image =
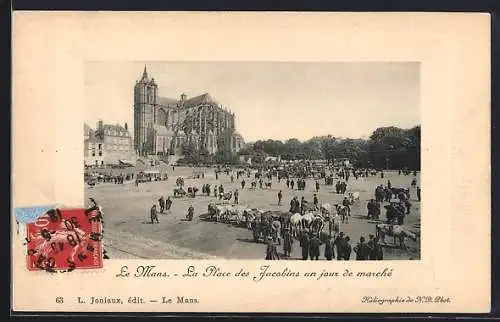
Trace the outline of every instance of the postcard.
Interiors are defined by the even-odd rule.
[[[298,312],[302,313],[401,312],[489,312],[490,308],[490,16],[484,13],[411,13],[103,12],[23,12],[13,12],[13,117],[12,309],[17,312]]]

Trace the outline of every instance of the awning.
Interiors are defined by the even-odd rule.
[[[160,172],[156,170],[147,170],[142,172],[145,174],[160,174]]]

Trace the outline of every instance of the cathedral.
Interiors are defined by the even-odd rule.
[[[236,153],[244,146],[243,137],[235,130],[235,115],[220,105],[207,93],[189,99],[184,93],[180,95],[179,99],[158,96],[158,86],[153,78],[149,77],[145,65],[142,77],[135,85],[134,90],[134,148],[137,154],[142,156],[155,155],[171,155],[182,156],[187,146],[213,155],[218,151]]]

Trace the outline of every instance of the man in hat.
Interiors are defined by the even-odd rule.
[[[170,197],[170,195],[165,202],[166,210],[167,213],[170,212],[171,207],[172,205],[172,201]]]
[[[346,207],[347,209],[348,216],[350,216],[350,203],[347,197],[344,197],[343,202],[342,200],[342,205]]]
[[[353,249],[356,254],[356,260],[368,260],[370,251],[370,249],[366,243],[365,244],[365,239],[362,235],[357,245]]]
[[[346,236],[344,242],[344,244],[342,252],[342,260],[350,260],[350,257],[352,249],[350,242],[350,237],[348,236]]]
[[[316,186],[316,191],[319,192],[320,186],[319,182],[317,180],[315,184]]]
[[[277,247],[275,243],[273,241],[272,236],[268,236],[267,239],[267,241],[266,258],[264,259],[269,260],[279,260],[279,256],[277,251]]]
[[[186,218],[188,221],[192,221],[194,216],[194,209],[193,205],[190,205],[189,209],[188,207],[188,212]]]
[[[165,208],[165,201],[163,197],[164,196],[161,196],[158,201],[159,203],[160,209],[160,213],[163,213]]]
[[[369,236],[369,242],[368,240],[367,245],[369,249],[369,255],[367,259],[371,260],[371,254],[373,250],[374,244],[374,235],[370,233]]]
[[[324,252],[325,257],[327,260],[331,260],[335,257],[334,250],[334,244],[335,240],[333,237],[333,235],[329,235],[327,240],[325,244],[325,254]]]
[[[290,230],[289,226],[287,226],[284,228],[283,239],[283,243],[284,255],[289,258],[292,250],[293,242],[293,237]]]
[[[345,232],[340,232],[340,233],[335,239],[333,244],[336,249],[337,256],[337,260],[342,260],[343,252],[345,244],[344,233]]]
[[[379,241],[378,237],[377,237],[373,239],[372,245],[369,257],[370,260],[383,260],[383,249],[381,245],[380,246]]]
[[[310,240],[310,260],[318,260],[320,255],[320,249],[319,247],[322,243],[320,239],[319,238],[319,233],[315,234],[312,234],[312,236]]]
[[[306,201],[304,196],[301,197],[300,206],[300,212],[302,216],[305,212],[305,209],[307,201]]]
[[[157,214],[157,209],[156,204],[154,204],[151,209],[150,211],[151,223],[154,224],[156,220],[156,223],[160,223],[159,222]]]
[[[307,260],[309,255],[310,240],[309,235],[305,230],[301,230],[300,235],[300,240],[299,240],[301,248],[302,248],[302,258],[303,260]]]
[[[281,205],[282,197],[282,191],[280,190],[278,194],[278,205]]]
[[[239,194],[238,189],[235,189],[234,194],[234,200],[235,204],[238,204],[239,202]]]
[[[370,200],[367,204],[367,219],[374,218],[374,199],[370,199]]]

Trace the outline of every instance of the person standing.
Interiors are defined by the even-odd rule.
[[[153,205],[150,211],[151,221],[152,224],[154,224],[156,220],[156,223],[159,223],[159,222],[157,214],[157,209],[156,205],[157,204]]]
[[[334,250],[334,244],[335,240],[332,235],[329,235],[327,240],[325,244],[325,252],[324,254],[326,259],[330,261],[335,257]]]
[[[320,186],[318,181],[317,180],[315,184],[316,186],[316,191],[319,192]]]
[[[172,201],[170,197],[170,195],[165,202],[166,210],[167,213],[170,212],[171,207],[172,203]]]
[[[215,172],[215,177],[217,181],[218,179],[218,172]]]
[[[344,244],[342,252],[343,252],[342,256],[342,260],[350,260],[350,256],[352,251],[352,248],[350,242],[350,237],[348,236],[346,236],[344,242]]]
[[[290,188],[290,181],[287,177],[286,184],[287,188]]]
[[[318,260],[320,255],[320,249],[321,241],[318,235],[320,234],[314,234],[310,240],[310,260]]]
[[[290,229],[288,226],[284,228],[283,239],[283,248],[285,257],[290,257],[292,249],[293,243],[293,237],[290,231]]]
[[[314,206],[317,208],[318,208],[318,204],[319,204],[318,198],[316,194],[314,194],[313,201]]]
[[[278,193],[278,206],[282,205],[281,204],[282,198],[282,192],[281,189]]]
[[[188,207],[188,212],[186,217],[188,221],[192,221],[194,216],[194,209],[193,205],[190,205],[189,209]]]
[[[294,180],[291,180],[290,182],[290,186],[293,191],[294,188],[294,184],[295,186]]]
[[[333,245],[336,249],[337,256],[337,260],[342,260],[343,258],[343,253],[345,245],[344,232],[340,232],[338,236],[335,239]]]
[[[417,186],[417,198],[420,203],[421,200],[421,190],[419,186]]]
[[[234,177],[232,174],[230,177],[231,183],[235,182],[234,181]]]
[[[217,185],[214,185],[214,190],[213,188],[214,196],[215,197],[217,197]]]
[[[306,204],[307,203],[304,197],[304,196],[301,197],[300,206],[300,212],[302,216],[305,212]]]
[[[389,181],[388,179],[387,184],[388,189],[391,189],[392,187],[392,185],[390,179]]]
[[[378,238],[374,238],[373,241],[370,254],[370,260],[383,260],[383,249],[381,245],[379,244],[379,240]]]
[[[295,197],[291,199],[290,202],[290,210],[288,210],[292,213],[295,213]]]
[[[350,203],[347,197],[344,197],[343,202],[342,200],[342,205],[347,208],[347,211],[349,217],[350,215]]]
[[[243,191],[244,188],[246,183],[244,179],[241,181],[241,185]]]
[[[277,251],[277,247],[273,240],[271,236],[268,236],[268,240],[266,252],[266,260],[279,260],[279,256]]]
[[[369,241],[367,242],[368,250],[369,248],[367,260],[371,260],[371,256],[374,246],[374,236],[373,234],[369,234]]]
[[[353,249],[356,254],[356,260],[368,260],[368,258],[370,250],[368,246],[365,242],[365,238],[363,237],[364,236],[360,237],[359,243]]]
[[[309,256],[309,254],[310,240],[309,235],[305,230],[301,230],[300,241],[300,246],[302,249],[302,260],[307,260]]]
[[[367,219],[374,218],[374,199],[370,199],[370,200],[367,204]]]
[[[158,201],[159,203],[160,209],[160,213],[163,213],[165,208],[165,201],[163,197],[164,196],[161,196]]]
[[[235,204],[238,204],[239,202],[239,193],[237,188],[234,192],[234,200]]]

